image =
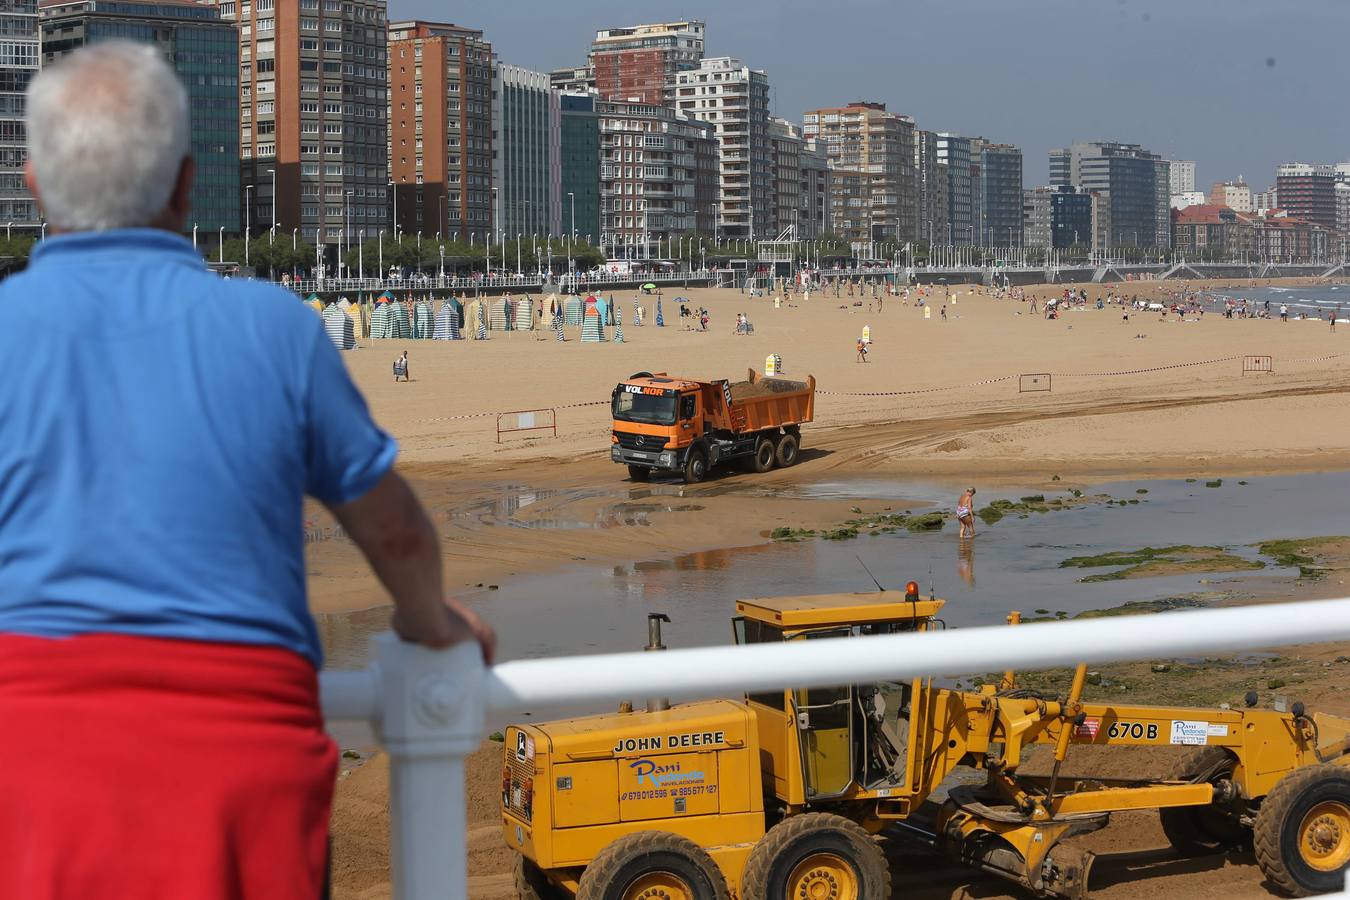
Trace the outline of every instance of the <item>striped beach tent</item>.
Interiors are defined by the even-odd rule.
[[[370,320],[370,337],[374,339],[381,339],[391,337],[389,320],[391,311],[388,303],[377,303]]]
[[[598,296],[593,299],[594,307],[600,317],[601,325],[605,326],[613,324],[612,321],[608,302],[602,297]]]
[[[476,325],[478,317],[478,312],[483,302],[481,299],[476,299],[464,304],[463,313],[460,320],[461,328],[476,339]]]
[[[413,309],[413,337],[417,339],[430,339],[434,328],[434,324],[431,303],[424,299],[416,302]]]
[[[354,348],[356,344],[354,324],[352,318],[334,303],[325,309],[322,317],[325,331],[336,347],[340,350],[349,350]]]
[[[571,296],[566,299],[564,306],[564,317],[566,325],[581,325],[585,309],[585,302],[578,296]]]
[[[312,293],[303,303],[313,309],[321,315],[325,311],[325,307],[321,300],[317,294]]]
[[[441,309],[436,314],[433,332],[431,336],[435,340],[462,340],[458,315],[450,302],[442,303]]]
[[[581,342],[602,342],[604,338],[600,317],[594,306],[589,305],[582,324],[581,337]]]
[[[492,330],[505,331],[511,329],[511,312],[510,308],[511,302],[509,298],[501,298],[489,302],[490,310],[488,325]]]
[[[552,325],[556,342],[564,342],[566,339],[564,333],[564,320],[561,314],[553,316]]]
[[[389,337],[400,339],[413,338],[412,324],[408,304],[398,301],[389,304]]]
[[[528,298],[523,297],[515,300],[513,306],[512,326],[514,330],[534,330],[534,301]]]
[[[656,309],[656,327],[664,327],[661,297],[658,297]]]
[[[487,330],[485,305],[481,303],[477,303],[477,339],[481,341],[488,339]]]
[[[635,297],[633,304],[634,314],[634,322],[635,326],[642,326],[643,322],[643,309]]]

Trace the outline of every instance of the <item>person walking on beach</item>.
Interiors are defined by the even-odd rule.
[[[485,624],[443,594],[440,541],[424,509],[393,467],[398,445],[376,425],[318,317],[283,289],[258,280],[216,278],[184,233],[194,176],[186,91],[156,45],[110,40],[79,49],[38,73],[27,90],[27,186],[49,224],[49,238],[35,246],[26,270],[0,283],[7,326],[0,336],[0,653],[0,723],[23,747],[0,767],[0,897],[39,900],[174,897],[214,900],[318,899],[325,889],[329,818],[338,760],[318,703],[321,642],[307,603],[301,515],[306,494],[325,504],[365,556],[394,603],[393,628],[403,640],[434,649],[474,640],[490,662],[495,638]]]
[[[1336,322],[1340,315],[1339,305],[1333,312],[1330,319],[1330,330],[1333,334],[1336,329]]]
[[[868,348],[867,343],[861,337],[857,339],[856,344],[857,362],[866,363],[867,361]]]
[[[967,537],[968,530],[969,536],[973,538],[975,534],[975,530],[973,522],[973,499],[977,490],[973,487],[969,487],[958,499],[956,509],[956,515],[961,528],[959,537],[963,539]]]
[[[405,382],[410,381],[409,373],[408,352],[404,350],[401,356],[396,359],[393,365],[394,379],[397,384],[401,376]]]
[[[1288,309],[1287,305],[1282,303],[1279,309],[1279,315],[1282,322],[1288,322]]]

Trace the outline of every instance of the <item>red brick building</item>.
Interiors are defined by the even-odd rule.
[[[644,104],[673,106],[673,83],[677,72],[697,67],[703,57],[705,23],[689,20],[599,30],[591,46],[590,59],[596,89],[602,98],[619,101],[635,99]]]

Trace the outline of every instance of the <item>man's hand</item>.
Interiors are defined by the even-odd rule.
[[[446,598],[442,605],[414,611],[404,608],[397,608],[392,617],[392,627],[402,640],[436,649],[444,649],[466,640],[475,640],[480,645],[485,665],[491,666],[494,662],[496,642],[495,631],[473,612],[454,599]]]
[[[364,553],[383,585],[388,589],[396,607],[391,626],[403,640],[433,648],[445,648],[466,640],[476,640],[481,647],[485,664],[492,665],[495,649],[495,636],[491,628],[458,602],[444,597],[439,538],[412,490],[401,477],[391,471],[370,491],[354,501],[330,508],[345,530]]]

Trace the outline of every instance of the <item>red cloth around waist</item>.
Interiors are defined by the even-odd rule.
[[[148,900],[307,900],[321,895],[326,867],[328,821],[336,768],[336,749],[323,730],[315,671],[309,662],[293,652],[275,648],[105,635],[50,639],[0,634],[0,883],[0,898],[39,900],[97,900],[133,897]]]

